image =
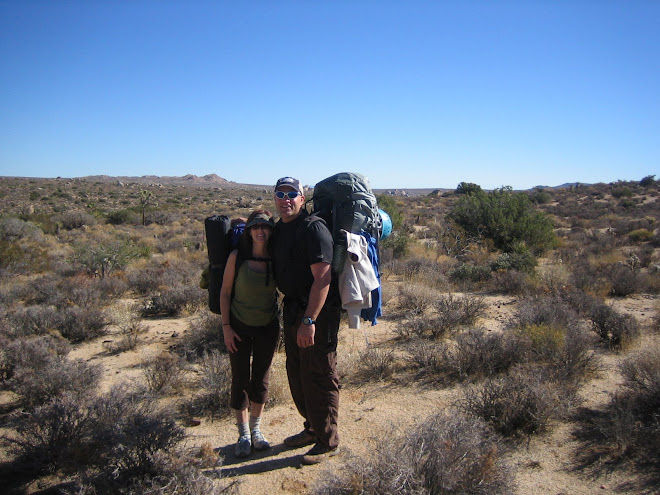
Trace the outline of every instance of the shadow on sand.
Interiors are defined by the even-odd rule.
[[[225,458],[221,471],[223,477],[229,478],[249,474],[258,474],[288,467],[293,467],[297,468],[301,467],[301,457],[305,450],[299,451],[290,449],[282,443],[280,444],[271,446],[268,450],[259,452],[255,451],[247,458],[237,458],[234,454],[234,444],[227,445],[218,449],[218,452]],[[290,453],[290,455],[280,456],[282,452]]]

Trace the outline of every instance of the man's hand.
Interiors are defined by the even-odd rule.
[[[297,334],[297,343],[299,347],[304,348],[310,347],[314,345],[315,328],[315,324],[309,325],[302,323],[299,326]]]

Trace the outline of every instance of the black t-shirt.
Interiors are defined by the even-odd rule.
[[[287,298],[296,300],[306,305],[309,294],[313,281],[310,265],[321,262],[331,263],[333,254],[333,243],[332,236],[324,221],[318,217],[309,215],[305,210],[291,222],[285,223],[279,220],[275,226],[273,234],[273,262],[275,277],[279,289]]]

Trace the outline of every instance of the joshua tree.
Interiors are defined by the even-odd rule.
[[[147,206],[151,204],[156,204],[152,202],[154,196],[152,192],[144,189],[140,191],[140,202],[142,214],[142,225],[145,226],[146,224],[145,214]]]

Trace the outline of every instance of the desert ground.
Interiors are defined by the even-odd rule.
[[[300,430],[302,422],[288,394],[284,365],[284,352],[278,352],[273,367],[273,380],[284,398],[282,402],[266,409],[262,428],[273,446],[269,451],[256,453],[247,459],[236,458],[233,453],[236,429],[232,418],[197,417],[194,426],[187,426],[186,446],[196,450],[207,444],[219,453],[218,468],[207,469],[208,475],[221,477],[223,486],[228,486],[242,494],[304,494],[321,484],[329,472],[342,469],[343,463],[359,463],[393,432],[402,433],[438,410],[452,407],[461,386],[434,390],[422,384],[394,378],[390,380],[343,385],[341,392],[340,427],[342,454],[316,466],[301,466],[300,459],[308,447],[290,450],[281,443],[285,437]],[[581,470],[576,467],[575,455],[582,445],[572,434],[575,424],[569,420],[556,423],[549,433],[525,439],[506,458],[512,469],[516,494],[563,495],[654,493],[654,489],[640,488],[639,479],[644,479],[643,473],[610,470],[605,466]],[[185,334],[188,325],[185,318],[152,320],[142,344],[137,350],[109,356],[103,344],[114,337],[110,335],[73,349],[71,357],[103,364],[105,372],[102,386],[107,389],[118,382],[138,382],[143,379],[139,363],[171,347]],[[389,317],[387,304],[376,326],[364,321],[359,329],[350,329],[344,322],[340,331],[339,366],[355,366],[354,361],[368,345],[386,344],[396,338],[395,326],[401,323]],[[603,407],[620,384],[617,362],[621,355],[603,351],[600,356],[602,363],[600,373],[581,388],[582,408],[597,409]],[[488,315],[477,323],[490,331],[501,331],[515,309],[518,298],[506,296],[487,296]],[[644,328],[649,328],[658,306],[658,296],[639,295],[613,301],[618,310],[637,317]],[[641,348],[660,345],[660,335],[647,330],[636,346]],[[28,492],[39,493],[36,486]]]
[[[381,461],[383,453],[415,433],[426,420],[446,411],[453,419],[465,405],[465,392],[505,380],[522,368],[534,381],[556,411],[519,429],[496,435],[483,471],[504,473],[510,487],[497,494],[660,494],[658,402],[660,395],[660,315],[660,188],[653,176],[629,182],[515,192],[508,189],[486,192],[473,184],[407,196],[393,190],[378,197],[397,225],[394,234],[382,247],[383,315],[375,326],[365,321],[358,330],[342,323],[337,353],[341,383],[339,430],[342,453],[317,466],[301,466],[300,459],[307,449],[285,449],[283,439],[301,430],[302,423],[288,392],[283,349],[274,356],[270,396],[261,425],[273,448],[240,460],[233,455],[237,432],[224,393],[215,393],[229,378],[227,371],[208,386],[201,349],[226,359],[216,326],[208,327],[207,292],[197,286],[207,260],[203,221],[212,212],[245,217],[253,208],[273,206],[267,187],[234,185],[216,176],[187,176],[168,183],[160,178],[21,179],[0,178],[0,486],[17,495],[122,493],[171,494],[175,493],[306,494],[371,493],[356,481],[335,487],[337,478]],[[59,425],[74,426],[76,414],[89,415],[119,384],[166,415],[160,434],[183,431],[182,440],[160,448],[149,432],[118,428],[121,417],[105,415],[110,443],[101,445],[91,430],[58,432]],[[510,366],[495,347],[480,347],[471,356],[484,361],[503,359],[503,369],[483,367],[458,376],[441,361],[471,332],[495,343],[520,342],[530,354]],[[125,431],[146,436],[137,468],[129,465],[117,436]],[[471,222],[476,207],[500,212],[483,220],[504,219],[489,232]],[[586,346],[580,356],[594,365],[579,369],[567,341]],[[158,376],[167,386],[154,386],[151,366],[164,356],[168,367]],[[461,485],[444,493],[491,493]],[[441,301],[479,306],[469,319],[467,306],[437,305]],[[518,223],[529,229],[507,231],[515,242],[497,236]],[[57,458],[60,445],[77,458]],[[98,459],[107,459],[117,471],[105,470]],[[34,418],[52,420],[44,429]],[[470,472],[470,480],[480,480],[480,472]],[[437,361],[421,359],[425,350]],[[196,354],[188,354],[194,337]],[[60,368],[70,374],[61,381]],[[449,440],[441,448],[453,450]]]

